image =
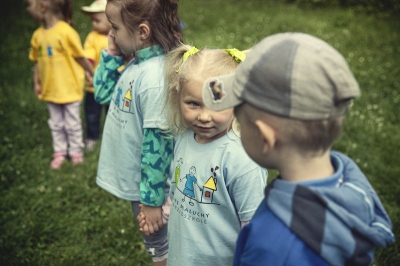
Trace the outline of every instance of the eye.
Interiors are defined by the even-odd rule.
[[[112,24],[112,28],[116,31],[118,30],[118,27]]]
[[[191,106],[195,107],[199,106],[199,104],[195,102],[188,102],[188,105]]]

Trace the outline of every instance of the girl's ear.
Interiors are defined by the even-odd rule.
[[[255,123],[256,126],[259,131],[263,143],[262,150],[262,154],[266,154],[274,148],[276,141],[276,133],[274,129],[268,124],[261,120],[256,120]]]
[[[150,35],[150,27],[145,23],[143,23],[139,25],[139,34],[141,41],[145,41],[149,39]]]

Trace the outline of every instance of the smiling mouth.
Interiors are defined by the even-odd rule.
[[[212,127],[208,127],[196,126],[200,131],[208,131],[212,129]]]

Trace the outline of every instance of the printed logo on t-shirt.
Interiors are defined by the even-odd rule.
[[[129,88],[125,88],[123,80],[120,82],[117,87],[113,94],[111,101],[114,104],[111,104],[108,112],[107,119],[110,119],[114,124],[122,129],[126,127],[128,120],[122,116],[121,117],[121,112],[124,113],[134,114],[134,107],[132,99],[133,95],[133,88],[134,80],[130,81],[128,87]]]
[[[211,175],[203,185],[199,185],[195,166],[191,166],[188,173],[181,175],[181,165],[183,164],[183,160],[181,157],[177,162],[178,165],[176,166],[174,175],[174,179],[176,187],[176,191],[178,191],[183,195],[182,202],[189,200],[189,205],[193,206],[195,201],[200,204],[215,204],[219,205],[220,204],[214,201],[214,195],[217,190],[217,172],[220,168],[217,166],[211,168]]]
[[[53,55],[53,50],[52,46],[47,46],[47,55],[50,57],[54,56]]]
[[[182,173],[181,168],[184,163],[183,159],[179,158],[177,161],[177,165],[174,172],[174,177],[172,181],[172,185],[175,185],[175,189],[172,193],[172,208],[178,213],[180,217],[186,220],[206,225],[210,217],[210,212],[204,212],[205,208],[199,208],[206,205],[211,206],[221,205],[215,200],[215,196],[218,191],[217,191],[219,166],[211,167],[211,175],[205,178],[199,177],[195,166],[190,167],[187,173]],[[206,181],[202,184],[198,184],[201,180]]]
[[[123,81],[120,83],[116,91],[113,95],[112,101],[114,101],[115,105],[120,111],[128,113],[134,113],[133,111],[132,98],[134,80],[132,80],[129,84],[128,89],[126,89],[125,90]]]

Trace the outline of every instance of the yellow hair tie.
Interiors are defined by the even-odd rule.
[[[180,67],[175,71],[178,72],[179,72],[184,62],[191,56],[192,56],[198,52],[200,51],[195,47],[193,47],[186,52],[184,54],[182,58],[182,63]]]
[[[246,57],[246,54],[239,50],[235,48],[231,49],[224,49],[224,51],[228,52],[233,58],[237,63],[240,63],[244,61]]]

